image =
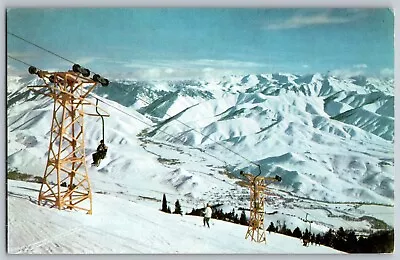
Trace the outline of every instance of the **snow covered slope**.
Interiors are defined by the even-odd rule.
[[[128,200],[105,194],[93,194],[95,213],[91,215],[86,215],[79,212],[74,213],[38,206],[34,201],[40,188],[39,184],[31,184],[24,182],[10,181],[8,185],[9,198],[8,211],[8,253],[13,254],[174,254],[178,253],[183,254],[258,254],[262,253],[281,254],[341,254],[341,252],[328,247],[312,245],[304,247],[299,239],[273,233],[267,235],[267,243],[257,243],[243,239],[248,227],[217,220],[211,220],[211,227],[207,228],[203,226],[201,217],[163,213],[152,204],[140,202],[135,198]],[[30,220],[26,219],[29,214]]]
[[[114,82],[107,88],[98,87],[90,99],[94,103],[97,96],[100,100],[99,105],[109,112],[111,117],[105,119],[105,140],[110,149],[98,168],[92,167],[88,170],[94,195],[94,211],[99,221],[108,217],[103,207],[109,203],[114,204],[122,216],[132,203],[143,210],[158,214],[159,202],[150,205],[143,198],[161,199],[165,193],[171,203],[179,199],[185,213],[206,203],[222,203],[227,210],[248,207],[249,191],[240,185],[239,170],[259,174],[258,163],[264,176],[281,175],[283,182],[271,185],[272,196],[266,203],[267,210],[280,212],[270,217],[271,221],[285,221],[289,228],[299,227],[303,230],[309,226],[302,219],[309,212],[309,218],[315,221],[313,232],[324,232],[328,229],[342,226],[349,229],[372,230],[376,228],[374,221],[365,220],[365,216],[381,220],[390,226],[394,226],[394,154],[393,150],[394,114],[393,81],[367,78],[351,78],[345,79],[324,75],[263,74],[259,75],[233,76],[211,81],[137,82]],[[26,86],[39,84],[36,79],[7,75],[7,167],[42,177],[46,164],[53,105],[50,99],[27,91]],[[9,230],[16,240],[34,228],[29,216],[49,211],[29,202],[29,197],[36,198],[37,186],[32,194],[30,184],[10,182],[9,194],[9,222],[24,223],[21,227],[13,224]],[[100,118],[87,116],[85,120],[85,144],[88,165],[102,135]],[[35,235],[30,242],[9,244],[14,252],[62,252],[70,250],[40,244],[44,238]],[[122,241],[128,235],[123,235],[116,250],[137,250],[142,252],[147,242],[140,248],[131,248]],[[244,253],[254,249],[243,246],[243,230],[235,243]],[[22,205],[31,210],[31,214],[21,215],[18,211]],[[159,219],[159,223],[166,221],[176,221],[177,216],[166,216]],[[75,214],[56,212],[57,217],[75,218]],[[100,246],[88,245],[92,252],[101,253]],[[40,243],[37,249],[24,248],[31,243]],[[205,252],[220,252],[211,246],[204,248]],[[189,235],[189,247],[197,238]],[[160,252],[165,249],[160,241],[159,249],[150,252]],[[225,245],[217,247],[223,252],[236,249],[225,249]],[[110,244],[103,250],[114,250]],[[146,239],[150,242],[154,239],[150,234]],[[106,243],[100,239],[94,243]],[[279,247],[273,253],[284,249]],[[15,193],[19,199],[11,197]],[[89,252],[82,248],[79,252]],[[186,216],[181,219],[192,220]]]
[[[243,89],[236,94],[226,94],[222,97],[204,101],[188,108],[168,119],[159,123],[156,129],[148,134],[153,138],[191,146],[202,147],[217,154],[223,154],[230,165],[229,170],[238,176],[239,171],[244,169],[258,174],[258,169],[248,161],[260,164],[264,175],[280,175],[284,178],[282,185],[285,189],[320,200],[339,201],[357,201],[393,204],[393,136],[394,132],[393,97],[377,91],[377,86],[371,93],[368,88],[332,78],[324,79],[315,74],[307,85],[304,79],[298,79],[302,83],[296,83],[292,76],[282,75],[279,88],[266,86],[276,81],[270,79],[260,87],[260,79],[253,78],[251,82],[260,91],[250,92]],[[264,90],[274,88],[273,95],[266,95]],[[228,150],[232,150],[249,160],[246,160]],[[242,87],[250,82],[249,75]],[[330,82],[328,86],[324,86],[326,80]],[[358,95],[356,91],[364,93]]]

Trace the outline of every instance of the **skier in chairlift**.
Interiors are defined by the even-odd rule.
[[[107,151],[108,147],[104,144],[104,140],[101,140],[96,152],[92,154],[93,160],[93,161],[92,165],[98,167],[100,163],[101,160],[105,158]]]

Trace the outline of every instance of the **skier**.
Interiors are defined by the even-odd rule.
[[[207,203],[207,206],[205,210],[204,215],[203,221],[204,227],[207,223],[208,228],[210,228],[209,223],[210,217],[211,219],[212,211],[210,207],[209,203]]]
[[[97,152],[92,155],[93,161],[92,165],[95,166],[99,166],[101,159],[104,159],[106,155],[108,148],[104,143],[104,140],[102,140],[101,139],[100,144],[97,148]]]
[[[310,242],[310,237],[309,233],[305,233],[305,235],[304,233],[302,238],[303,242],[303,246],[308,246]]]

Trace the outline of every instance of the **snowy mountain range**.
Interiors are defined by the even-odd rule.
[[[216,154],[224,154],[229,172],[237,177],[240,170],[258,172],[250,162],[239,157],[225,148],[232,149],[251,161],[261,165],[263,175],[282,175],[283,179],[282,188],[302,194],[306,194],[315,199],[334,201],[361,201],[393,204],[393,157],[394,111],[393,80],[380,80],[360,76],[346,79],[320,75],[299,76],[288,74],[270,74],[225,78],[219,81],[137,82],[128,82],[114,83],[108,88],[98,88],[96,93],[126,106],[136,109],[145,116],[150,116],[157,125],[147,135],[154,139],[192,147],[200,147]]]
[[[276,220],[285,221],[290,228],[309,226],[302,220],[307,212],[314,221],[313,230],[321,232],[341,226],[349,229],[368,230],[375,229],[374,221],[362,217],[369,216],[390,226],[394,226],[394,80],[389,78],[380,79],[361,76],[346,78],[318,74],[301,76],[290,74],[277,73],[226,77],[219,79],[168,81],[112,81],[108,87],[98,86],[90,98],[94,102],[97,97],[101,106],[110,113],[111,117],[105,120],[105,140],[109,148],[109,152],[98,168],[90,168],[89,173],[94,191],[141,203],[142,197],[160,199],[164,193],[173,201],[179,199],[185,211],[202,206],[205,202],[222,203],[226,209],[248,207],[249,190],[240,185],[240,170],[264,176],[282,176],[282,182],[271,185],[271,195],[267,201],[267,210],[278,210],[278,214],[270,216],[267,222]],[[26,86],[40,84],[38,79],[7,75],[7,127],[8,141],[7,160],[8,168],[42,177],[46,164],[49,132],[52,113],[52,100],[28,91]],[[87,116],[85,122],[86,157],[88,165],[102,135],[101,119]]]

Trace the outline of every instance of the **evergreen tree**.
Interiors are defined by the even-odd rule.
[[[315,242],[316,240],[316,237],[314,233],[312,233],[310,240],[312,246]]]
[[[175,203],[175,209],[173,213],[176,214],[182,214],[182,212],[180,204],[178,198],[177,201]]]
[[[225,214],[222,209],[220,209],[219,214],[219,216],[221,220],[225,220],[226,216],[226,212]]]
[[[303,246],[308,246],[310,242],[311,238],[311,234],[306,227],[305,233],[304,231],[302,238],[303,244]]]
[[[234,221],[234,223],[239,224],[240,222],[238,216],[238,214],[235,214]]]
[[[227,216],[227,214],[223,212],[222,208],[220,211],[220,219],[225,221]]]
[[[293,234],[290,228],[286,228],[286,229],[284,234],[288,236],[293,236]]]
[[[167,208],[167,213],[171,213],[171,210],[169,206]]]
[[[166,196],[164,193],[162,203],[162,207],[161,211],[166,212],[168,212],[167,203]]]
[[[220,219],[219,220],[223,219],[222,213],[222,209],[216,209],[215,211],[215,215],[214,213],[216,219]]]
[[[393,253],[394,251],[394,230],[386,230],[384,231],[379,231],[369,235],[368,239],[370,247],[369,251],[373,252],[374,253]]]
[[[322,241],[321,242],[322,239],[320,234],[317,234],[315,239],[315,243],[318,245],[320,245]]]
[[[286,222],[284,221],[282,226],[281,226],[280,230],[277,231],[282,234],[286,234],[287,230]]]
[[[273,223],[274,222],[270,222],[270,224],[268,228],[267,227],[267,231],[272,232],[276,232],[276,229]]]
[[[368,244],[368,239],[365,238],[361,236],[358,240],[357,251],[359,253],[363,252],[364,253],[370,253],[370,252],[366,250],[371,247]]]
[[[329,229],[324,235],[322,239],[322,244],[326,245],[327,246],[332,247],[333,243],[334,236],[333,231],[332,229]]]
[[[308,230],[307,227],[304,233],[302,238],[305,239],[306,239],[310,240],[311,234]]]
[[[357,249],[358,241],[354,231],[349,231],[347,235],[346,242],[348,245],[348,252],[352,253],[356,253],[357,251]]]
[[[293,232],[293,236],[299,238],[303,237],[302,236],[302,233],[300,229],[298,228],[300,227],[296,227]]]
[[[247,220],[247,218],[244,210],[243,209],[240,217],[240,224],[243,225],[248,225]]]
[[[275,228],[275,230],[277,233],[280,229],[281,225],[280,220],[277,220],[277,224]]]
[[[347,249],[346,240],[345,240],[347,235],[343,228],[344,227],[340,227],[336,232],[333,239],[333,248],[337,249],[341,251],[347,251]]]

